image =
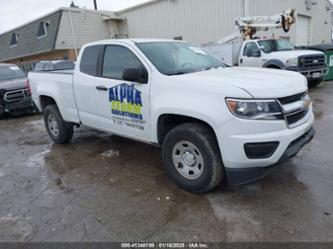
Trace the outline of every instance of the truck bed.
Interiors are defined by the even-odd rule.
[[[79,119],[75,101],[74,93],[73,88],[73,76],[74,70],[54,70],[52,71],[33,71],[28,74],[28,77],[32,91],[32,97],[37,107],[41,111],[43,111],[42,100],[43,92],[47,93],[52,92],[54,95],[54,99],[56,99],[57,105],[63,115],[63,118],[69,121],[78,121]]]

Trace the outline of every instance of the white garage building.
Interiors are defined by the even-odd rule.
[[[236,18],[240,16],[269,15],[277,14],[289,8],[295,8],[297,12],[297,23],[288,34],[281,31],[274,31],[274,35],[288,39],[297,45],[312,45],[322,43],[332,43],[332,6],[328,0],[154,0],[116,13],[126,19],[121,28],[132,38],[146,37],[147,38],[162,38],[181,39],[200,44],[214,42],[236,31],[234,23]],[[272,33],[266,33],[261,36],[271,37]]]

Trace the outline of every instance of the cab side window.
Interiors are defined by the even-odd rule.
[[[85,48],[82,55],[80,65],[80,71],[83,73],[93,76],[97,76],[98,74],[97,67],[98,63],[99,55],[103,48],[103,46],[101,45],[97,45],[93,46],[90,46]]]
[[[252,57],[252,54],[257,51],[259,50],[259,48],[255,42],[250,42],[246,44],[244,48],[243,55],[243,56]]]
[[[127,48],[125,47],[114,45],[110,45],[112,46],[107,46],[105,50],[104,58],[102,70],[102,77],[106,77],[107,78],[123,80],[123,70],[126,68],[138,68],[144,70],[144,67],[140,60]]]

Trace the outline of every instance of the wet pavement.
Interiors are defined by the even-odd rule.
[[[230,242],[257,241],[333,241],[333,82],[324,85],[310,91],[315,103],[317,134],[313,142],[305,147],[297,157],[285,163],[271,175],[256,183],[238,187],[223,186],[212,192],[202,195],[191,194],[176,187],[167,177],[163,169],[160,152],[158,148],[83,128],[77,129],[72,143],[66,146],[54,145],[47,135],[39,115],[0,121],[0,241],[155,241],[226,241]]]

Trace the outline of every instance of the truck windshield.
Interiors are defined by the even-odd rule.
[[[6,66],[1,66],[0,64],[0,82],[2,81],[15,79],[17,78],[21,78],[25,77],[25,75],[22,70],[18,68],[18,67],[14,65]]]
[[[166,75],[177,75],[190,73],[207,70],[220,67],[225,67],[225,65],[218,59],[197,46],[192,45],[188,43],[178,42],[149,42],[147,43],[136,43],[137,47],[141,50],[160,72]]]
[[[282,40],[282,39],[280,40],[263,40],[258,42],[261,47],[262,47],[264,52],[267,53],[283,51],[287,51],[294,50],[295,48],[295,46],[288,41],[286,40]]]

